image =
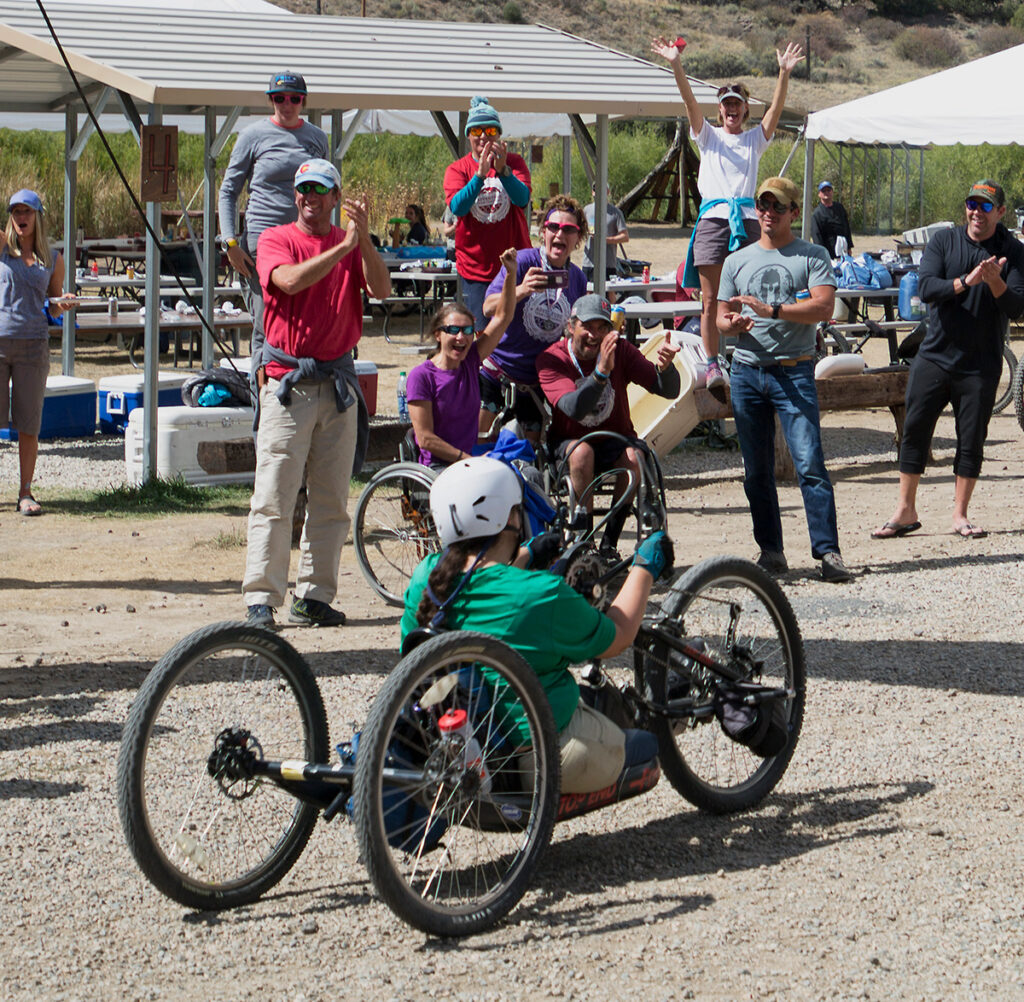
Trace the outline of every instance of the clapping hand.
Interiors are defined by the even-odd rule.
[[[989,285],[1001,278],[1001,271],[1007,259],[991,256],[977,265],[967,277],[964,285],[976,285],[983,282]]]
[[[619,338],[619,332],[613,329],[603,338],[599,352],[596,368],[599,372],[605,376],[609,376],[613,371],[615,364],[615,356]]]
[[[347,228],[349,233],[355,232],[358,237],[368,233],[368,212],[366,200],[353,198],[344,200],[344,210],[348,217],[348,224]]]
[[[501,253],[500,258],[500,262],[508,274],[515,274],[517,267],[517,249],[511,246]]]

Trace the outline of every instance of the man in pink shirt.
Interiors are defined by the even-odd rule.
[[[331,225],[331,214],[341,199],[339,171],[328,160],[316,159],[302,163],[294,176],[297,222],[264,230],[258,241],[257,267],[264,296],[265,343],[257,379],[260,413],[256,475],[249,519],[247,564],[242,588],[249,625],[274,626],[274,610],[285,600],[295,500],[306,469],[307,503],[290,622],[311,626],[343,626],[345,615],[329,606],[336,594],[340,555],[350,522],[347,510],[348,484],[365,451],[366,409],[359,389],[351,353],[362,332],[362,290],[377,299],[390,295],[389,272],[370,241],[365,201],[346,198],[347,229]]]

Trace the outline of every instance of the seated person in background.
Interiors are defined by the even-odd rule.
[[[401,628],[403,640],[412,630],[429,624],[443,602],[446,606],[445,624],[449,629],[476,630],[498,638],[520,653],[536,673],[551,705],[560,747],[562,793],[586,793],[605,789],[618,779],[627,757],[627,744],[643,738],[638,732],[626,732],[580,699],[580,688],[568,666],[595,657],[610,658],[629,648],[636,637],[654,580],[672,573],[672,543],[663,532],[656,532],[641,544],[625,582],[606,613],[601,613],[557,575],[543,570],[557,554],[541,535],[520,546],[525,537],[522,486],[512,468],[497,460],[484,457],[458,463],[440,474],[430,489],[430,507],[444,551],[427,557],[415,570],[406,593]]]
[[[405,209],[405,216],[409,220],[410,228],[405,237],[405,243],[410,244],[427,245],[430,241],[430,236],[422,206],[410,202]]]
[[[618,274],[617,257],[618,248],[629,241],[628,231],[624,215],[619,208],[610,202],[610,189],[608,189],[608,200],[606,208],[606,256],[605,265],[607,278]],[[585,245],[582,268],[588,281],[592,281],[594,269],[593,256],[593,236],[596,209],[596,188],[592,188],[592,192],[595,196],[595,200],[584,207],[585,217],[592,235]]]
[[[571,253],[588,232],[585,216],[580,204],[568,195],[558,194],[548,200],[543,209],[542,247],[518,250],[516,265],[515,313],[504,336],[481,371],[481,390],[480,433],[482,438],[490,438],[495,415],[503,405],[502,375],[517,383],[537,388],[536,359],[541,351],[561,338],[574,301],[586,293],[586,280],[581,269],[570,262]],[[518,399],[515,416],[523,433],[535,444],[538,440],[543,418],[538,405],[527,393]],[[500,271],[489,287],[484,302],[484,312],[489,314],[496,308],[505,273]]]
[[[477,441],[477,428],[480,403],[479,373],[482,361],[489,356],[507,327],[515,306],[515,248],[510,248],[501,255],[505,280],[495,313],[484,330],[475,336],[473,316],[463,307],[453,301],[442,305],[431,321],[430,334],[437,338],[438,348],[434,355],[412,370],[407,381],[408,407],[415,437],[420,450],[419,463],[438,469],[470,456]]]
[[[596,430],[613,431],[629,438],[636,437],[628,406],[626,390],[628,383],[636,383],[653,393],[672,400],[680,391],[681,380],[673,360],[679,348],[672,344],[667,331],[658,352],[658,364],[651,363],[633,344],[619,338],[611,323],[609,302],[597,294],[588,294],[575,302],[568,327],[568,337],[547,349],[537,358],[537,373],[543,392],[554,410],[550,438],[556,459],[562,460],[569,453],[569,474],[578,497],[592,514],[593,496],[587,490],[596,473],[620,467],[638,473],[638,461],[632,448],[623,449],[613,440],[589,442],[572,449],[578,439]],[[602,546],[614,549],[625,517],[624,508],[618,519],[607,524]],[[614,498],[619,499],[628,484],[625,476],[618,477]]]

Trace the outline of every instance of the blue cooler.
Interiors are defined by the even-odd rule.
[[[99,427],[101,432],[108,434],[124,434],[131,411],[143,406],[144,375],[128,374],[101,378],[99,383],[98,400]],[[182,406],[181,388],[190,374],[159,371],[158,382],[157,406]]]
[[[70,376],[57,375],[48,377],[43,405],[42,420],[39,437],[43,439],[86,437],[94,436],[96,425],[96,385],[94,381]],[[0,429],[0,439],[14,441],[18,438],[17,431],[9,426],[9,414],[1,417],[7,427]]]

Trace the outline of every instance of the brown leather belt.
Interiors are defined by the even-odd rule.
[[[807,355],[792,359],[783,359],[777,360],[775,364],[788,367],[791,367],[804,362],[811,361],[813,357],[812,355]]]

